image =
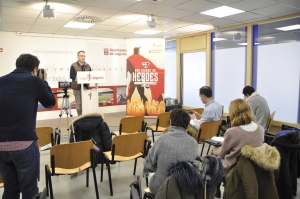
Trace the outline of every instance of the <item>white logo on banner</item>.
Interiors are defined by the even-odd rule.
[[[148,62],[142,62],[143,67],[147,68],[148,67],[150,63]]]

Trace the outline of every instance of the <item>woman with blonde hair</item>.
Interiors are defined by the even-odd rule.
[[[218,155],[222,162],[224,169],[224,175],[226,176],[231,166],[236,163],[236,158],[241,154],[241,150],[243,146],[248,145],[253,147],[257,147],[262,145],[264,140],[264,128],[261,126],[253,122],[254,117],[250,107],[243,99],[236,99],[230,103],[229,110],[229,115],[231,119],[231,127],[226,132],[224,136],[224,140],[221,147],[217,150],[214,150],[214,155]]]

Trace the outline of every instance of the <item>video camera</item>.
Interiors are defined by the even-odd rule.
[[[71,82],[58,82],[58,88],[62,88],[66,89],[71,88]]]

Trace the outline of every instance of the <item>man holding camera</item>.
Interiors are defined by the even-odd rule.
[[[70,70],[70,77],[72,80],[72,84],[71,84],[75,98],[76,104],[76,108],[78,116],[82,115],[82,108],[81,89],[81,85],[79,84],[77,84],[77,72],[80,71],[91,71],[91,68],[89,64],[85,62],[85,52],[83,51],[79,51],[77,54],[78,61],[72,64]],[[89,87],[89,85],[88,84],[84,84],[84,88],[88,89]]]
[[[46,81],[47,75],[45,70],[38,71],[39,61],[37,57],[30,54],[22,54],[16,61],[16,69],[12,72],[4,76],[0,77],[0,161],[0,170],[4,183],[4,188],[3,199],[11,199],[20,198],[20,192],[23,199],[31,199],[38,194],[37,180],[39,175],[40,159],[39,148],[37,142],[38,137],[35,132],[38,101],[46,108],[52,108],[55,104],[55,99],[50,87]],[[38,72],[41,77],[36,77]]]

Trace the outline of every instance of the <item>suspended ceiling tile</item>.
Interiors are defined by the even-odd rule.
[[[110,19],[107,19],[99,23],[99,24],[104,25],[120,26],[123,26],[127,24],[131,23],[131,21],[127,21],[115,19],[108,18]]]
[[[3,16],[2,18],[2,22],[7,23],[15,23],[26,24],[30,25],[34,23],[36,19],[34,18],[17,17],[11,16]]]
[[[109,31],[94,30],[86,30],[84,31],[79,33],[76,35],[85,36],[98,36],[107,32]]]
[[[278,4],[280,3],[274,0],[244,0],[234,3],[227,5],[229,6],[238,9],[245,10],[243,11],[248,11],[262,8],[273,5]]]
[[[110,9],[123,10],[137,3],[136,1],[130,0],[97,0],[93,2],[89,5],[92,6],[97,7]]]
[[[169,22],[163,25],[166,25],[168,27],[172,28],[172,29],[181,27],[191,25],[194,23],[182,21],[176,20],[174,20]]]
[[[45,2],[36,0],[24,0],[20,1],[10,0],[2,0],[2,6],[5,7],[15,8],[22,9],[32,10],[36,10],[40,11],[43,7],[45,4]]]
[[[158,1],[148,0],[144,0],[145,2],[149,2],[155,4],[168,6],[173,7],[177,5],[179,5],[189,1],[192,1],[190,0],[166,0]]]
[[[54,34],[55,32],[56,31],[46,30],[30,30],[29,33],[33,33],[46,34]]]
[[[225,5],[237,2],[241,1],[243,0],[208,0],[208,1],[221,4]]]
[[[284,16],[295,14],[300,14],[300,10],[292,10],[294,11],[290,11],[277,14],[268,16],[271,18],[275,18],[279,17]],[[299,22],[300,24],[300,21]]]
[[[24,9],[12,8],[6,7],[2,7],[2,15],[5,16],[14,16],[18,17],[33,18],[37,18],[41,12],[41,11],[28,10]]]
[[[58,2],[67,4],[76,5],[85,5],[85,6],[90,4],[95,0],[76,0],[76,2],[72,2],[71,0],[51,0],[51,1],[49,0],[49,2]]]
[[[61,28],[57,26],[53,26],[39,25],[35,25],[31,27],[30,31],[37,30],[52,31],[54,32],[58,30],[59,29]]]
[[[291,0],[293,1],[289,1],[285,2],[285,4],[293,7],[296,8],[300,9],[300,1],[298,0]],[[300,10],[299,11],[300,13]]]
[[[56,12],[56,18],[45,19],[45,20],[60,21],[69,21],[75,17],[77,15],[72,14],[68,14],[60,13]],[[43,19],[42,13],[40,16],[41,19]]]
[[[145,18],[147,18],[147,15],[133,13],[131,12],[120,12],[110,17],[112,19],[116,19],[130,21],[135,21]]]
[[[296,9],[285,5],[283,4],[278,4],[276,5],[275,5],[259,9],[251,11],[251,12],[264,16],[269,16],[279,14],[285,12],[300,11]]]
[[[248,23],[260,21],[270,19],[269,17],[262,17],[254,19],[244,21],[244,23]]]
[[[99,24],[97,24],[93,26],[89,29],[94,30],[92,29],[99,30],[113,30],[118,28],[120,26],[114,26]]]
[[[131,33],[141,30],[140,28],[132,28],[124,26],[123,27],[116,29],[113,31],[120,32],[127,32]]]
[[[16,27],[10,28],[2,27],[2,31],[7,32],[28,32],[29,30],[29,28],[28,27],[24,28],[20,27]]]
[[[4,23],[3,21],[2,26],[2,28],[14,28],[18,29],[19,28],[26,29],[31,27],[31,24],[27,24],[13,23]]]
[[[47,19],[43,19],[39,18],[36,22],[35,25],[48,26],[56,27],[60,27],[64,26],[67,22],[67,21],[54,20],[50,19],[51,20]]]
[[[199,23],[210,20],[215,19],[217,18],[215,17],[210,16],[197,13],[198,14],[191,15],[186,17],[180,18],[180,20],[194,23]]]
[[[245,13],[241,13],[233,15],[226,17],[226,19],[232,20],[234,21],[238,21],[242,22],[253,19],[262,17],[264,17],[260,15],[247,12],[243,12]]]
[[[85,15],[94,16],[102,18],[107,18],[119,12],[118,10],[114,10],[101,8],[93,7],[88,7],[82,11],[79,15]]]
[[[217,3],[210,2],[205,0],[193,0],[179,5],[177,6],[174,7],[180,9],[181,9],[189,11],[198,12],[198,13],[204,11],[208,10],[222,6],[221,4]]]
[[[164,9],[165,9],[165,7],[160,5],[153,4],[147,3],[141,1],[136,4],[132,6],[125,9],[125,11],[127,11],[135,13],[139,13],[149,15],[147,14],[152,14],[156,12],[158,12]]]
[[[58,33],[68,33],[68,32],[72,34],[70,35],[75,35],[77,33],[85,31],[83,30],[85,29],[71,28],[67,28],[63,27],[61,28],[55,32]]]
[[[167,8],[163,10],[153,14],[158,16],[165,17],[166,17],[174,19],[178,19],[184,17],[195,14],[195,12],[192,12],[178,9],[172,8]]]
[[[124,36],[130,34],[127,32],[107,32],[105,33],[100,35],[100,36],[105,35],[118,36]]]
[[[222,26],[234,23],[235,23],[237,22],[225,19],[217,18],[219,19],[216,19],[204,22],[202,23],[205,24],[215,26]]]

